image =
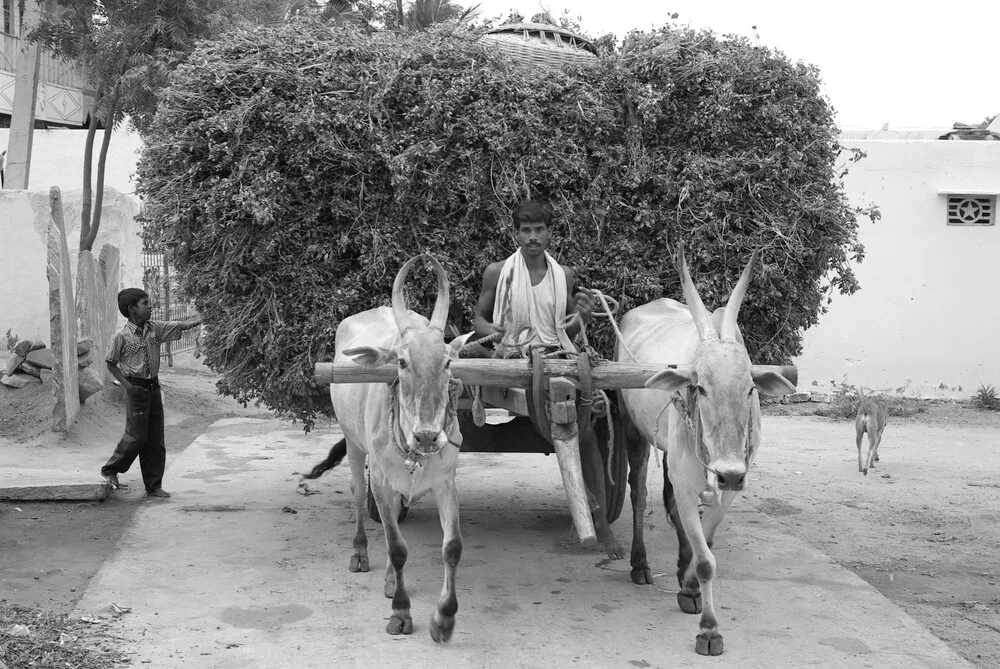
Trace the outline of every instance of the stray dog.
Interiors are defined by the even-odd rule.
[[[859,386],[857,392],[859,400],[859,405],[855,421],[856,433],[856,443],[858,451],[858,470],[867,476],[868,469],[875,466],[875,462],[879,461],[878,450],[888,417],[886,407],[876,400],[867,398]],[[863,435],[867,432],[868,438],[868,450],[867,457],[863,457],[862,448]]]

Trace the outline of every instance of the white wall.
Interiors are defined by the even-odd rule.
[[[80,129],[53,129],[49,130],[35,130],[33,135],[32,156],[30,165],[28,190],[47,190],[54,185],[59,186],[63,191],[83,189],[83,157],[87,130]],[[132,178],[135,173],[142,141],[136,133],[123,130],[113,132],[106,163],[105,185],[133,198],[138,203]],[[103,133],[100,129],[95,140],[92,178],[96,181],[96,164]],[[9,128],[0,128],[0,151],[8,147]]]
[[[36,130],[34,134],[28,191],[0,190],[0,338],[9,329],[20,338],[46,342],[50,340],[49,324],[47,266],[47,234],[49,219],[49,188],[54,185],[59,186],[62,193],[65,223],[72,271],[75,277],[81,218],[82,180],[85,130]],[[135,133],[115,132],[109,145],[102,222],[93,250],[96,257],[105,243],[119,247],[121,254],[121,281],[123,286],[142,286],[141,242],[138,225],[134,221],[140,206],[131,180],[136,168],[141,141]],[[0,147],[6,147],[8,129],[0,129]]]
[[[827,391],[840,381],[908,396],[966,398],[974,394],[982,382],[1000,387],[1000,351],[996,342],[1000,319],[1000,302],[996,294],[998,261],[1000,257],[1000,229],[996,226],[975,228],[946,225],[946,196],[938,193],[945,189],[957,193],[1000,193],[1000,142],[955,141],[843,141],[863,149],[868,157],[852,167],[844,186],[855,204],[876,203],[883,218],[874,224],[863,219],[858,236],[866,248],[866,259],[855,268],[862,289],[851,297],[837,295],[817,326],[805,332],[803,354],[793,362],[799,367],[801,391]]]

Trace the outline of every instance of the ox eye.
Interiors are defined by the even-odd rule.
[[[451,363],[451,358],[447,359],[446,360],[444,367],[446,369],[450,369]]]
[[[704,387],[703,387],[699,385],[695,387],[699,395],[703,396],[707,396],[707,392]]]
[[[408,365],[404,359],[400,358],[399,360],[398,358],[398,368],[401,369],[406,369]]]

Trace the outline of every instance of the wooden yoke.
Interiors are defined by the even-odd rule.
[[[455,360],[451,367],[453,376],[468,385],[530,388],[533,376],[532,363],[527,359],[470,359]],[[592,365],[592,388],[643,388],[646,381],[654,375],[667,369],[682,369],[687,365],[633,363],[613,361],[598,361]],[[396,379],[396,365],[363,366],[350,362],[322,362],[315,365],[314,381],[319,385],[334,383],[390,383]],[[544,359],[544,376],[549,378],[564,377],[575,379],[579,372],[576,360]],[[793,385],[797,385],[797,370],[795,366],[752,365],[752,371],[774,371],[788,379]]]

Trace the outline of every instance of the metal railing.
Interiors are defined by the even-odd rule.
[[[164,255],[144,249],[142,256],[143,260],[143,278],[144,290],[149,294],[152,307],[152,320],[163,321],[187,320],[199,316],[192,301],[184,295],[176,278],[172,273],[169,263]],[[180,339],[162,344],[160,357],[166,359],[168,367],[173,365],[173,355],[195,349],[199,346],[198,338],[199,328],[183,331]]]

